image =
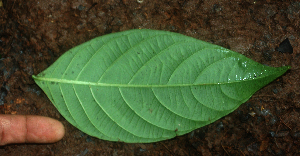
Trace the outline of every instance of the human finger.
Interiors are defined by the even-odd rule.
[[[31,115],[5,115],[1,114],[0,117],[0,145],[4,145],[14,143],[51,143],[55,142],[59,140],[64,136],[65,132],[64,125],[63,127],[62,123],[54,119],[47,117]]]

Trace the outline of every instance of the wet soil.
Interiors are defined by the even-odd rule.
[[[0,147],[0,156],[17,155],[74,155],[78,156],[101,155],[203,155],[284,155],[293,156],[300,155],[300,81],[299,77],[300,55],[300,2],[289,0],[285,1],[259,0],[130,0],[100,0],[96,1],[88,0],[53,0],[45,1],[29,0],[25,1],[17,0],[0,0],[0,92],[0,114],[31,114],[52,117],[62,122],[66,128],[66,135],[61,141],[51,144],[17,144]],[[67,50],[98,36],[121,31],[140,28],[155,29],[176,32],[219,45],[238,52],[260,63],[276,67],[290,64],[291,68],[287,73],[260,90],[249,100],[232,113],[209,125],[198,129],[188,134],[169,140],[147,144],[130,144],[100,140],[87,135],[72,126],[62,117],[43,92],[34,82],[30,75],[37,74],[45,69]],[[287,38],[293,48],[292,52],[278,46]]]

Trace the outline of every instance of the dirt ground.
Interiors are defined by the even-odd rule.
[[[188,155],[222,156],[227,155],[282,155],[293,156],[300,155],[300,85],[299,73],[300,59],[300,2],[296,0],[279,1],[267,0],[112,0],[47,0],[42,1],[34,0],[0,0],[0,85],[0,114],[31,114],[52,117],[62,122],[66,129],[66,135],[61,141],[51,144],[17,144],[0,147],[0,156],[17,155],[27,156],[36,155],[70,155],[79,156],[102,155],[159,155],[163,156]],[[176,32],[219,45],[240,53],[260,63],[275,67],[290,65],[291,69],[285,74],[254,94],[252,98],[232,113],[209,125],[198,129],[188,134],[169,140],[147,144],[132,144],[104,141],[87,135],[75,128],[62,117],[40,88],[35,84],[31,76],[42,71],[52,64],[59,56],[69,49],[96,37],[115,32],[139,28],[156,29]],[[279,44],[288,39],[294,51],[292,51]]]

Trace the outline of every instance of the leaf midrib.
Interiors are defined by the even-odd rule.
[[[92,86],[97,86],[110,87],[114,87],[139,88],[157,88],[176,87],[184,87],[195,86],[214,85],[220,85],[238,83],[243,82],[256,80],[271,76],[276,74],[269,74],[271,75],[262,76],[258,78],[249,79],[241,81],[227,82],[214,83],[196,84],[168,84],[152,85],[148,85],[130,84],[110,84],[106,83],[90,82],[74,80],[61,79],[55,78],[49,78],[32,75],[33,79],[46,82],[61,83],[70,84],[74,84]]]

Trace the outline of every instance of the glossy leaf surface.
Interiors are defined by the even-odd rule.
[[[154,142],[185,134],[193,130],[208,124],[230,113],[246,101],[258,90],[288,70],[288,66],[276,68],[262,65],[237,53],[219,46],[179,34],[164,31],[150,30],[131,30],[99,37],[73,48],[61,56],[56,62],[43,72],[33,77],[62,115],[73,125],[88,134],[105,140],[131,142]]]

